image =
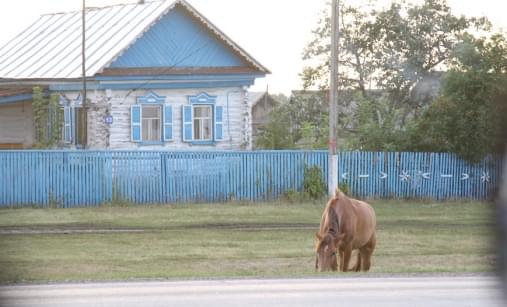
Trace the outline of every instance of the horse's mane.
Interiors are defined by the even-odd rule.
[[[331,199],[324,210],[321,223],[320,235],[322,236],[317,243],[316,247],[317,251],[324,247],[329,245],[333,239],[335,235],[339,233],[339,220],[334,207],[335,207],[334,203],[336,200]]]
[[[325,222],[329,232],[336,234],[339,232],[339,220],[338,216],[335,211],[335,208],[334,203],[337,199],[330,201],[328,205],[326,206],[325,217],[326,215]]]

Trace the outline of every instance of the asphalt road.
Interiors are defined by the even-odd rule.
[[[358,277],[311,279],[221,280],[199,281],[182,281],[99,283],[37,285],[5,286],[0,287],[0,306],[121,306],[125,307],[136,306],[207,306],[260,306],[264,307],[275,306],[352,306],[356,307],[365,306],[387,307],[406,306],[429,306],[433,307],[446,306],[507,306],[500,293],[498,280],[493,277],[476,276],[472,277]]]

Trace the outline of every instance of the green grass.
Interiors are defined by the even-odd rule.
[[[316,203],[288,204],[284,203],[191,205],[165,206],[137,206],[64,209],[0,209],[0,283],[163,278],[186,278],[307,276],[314,275],[314,237],[325,202]],[[494,270],[493,209],[492,204],[472,202],[449,202],[443,203],[403,201],[372,201],[378,217],[378,245],[373,257],[372,273],[429,272],[485,272]],[[133,230],[129,232],[109,232],[114,229]]]

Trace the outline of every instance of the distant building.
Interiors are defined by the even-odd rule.
[[[280,104],[279,102],[266,92],[254,92],[250,94],[250,100],[252,103],[251,110],[252,108],[252,133],[254,145],[256,140],[259,135],[269,122],[271,118],[270,115],[274,108]]]
[[[417,111],[428,105],[439,96],[441,87],[442,79],[444,75],[444,72],[439,71],[429,73],[420,81],[419,81],[411,91],[410,100],[416,110]]]
[[[83,104],[81,60],[81,12],[60,13],[44,15],[0,49],[0,148],[29,148],[35,143],[34,116],[32,106],[32,87],[41,85],[47,93],[59,93],[64,116],[62,146],[71,148],[186,149],[250,149],[252,145],[252,118],[248,90],[257,78],[265,76],[269,71],[184,0],[175,0],[120,5],[86,9],[86,59],[87,101]]]

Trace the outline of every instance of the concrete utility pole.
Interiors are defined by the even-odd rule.
[[[338,88],[338,84],[337,80],[338,76],[338,56],[339,28],[339,0],[332,0],[332,12],[331,21],[332,25],[331,42],[330,80],[329,101],[329,141],[328,186],[328,192],[329,196],[334,195],[334,191],[338,184],[338,167],[337,144],[337,125],[338,115],[337,108]]]
[[[81,17],[82,26],[81,33],[81,59],[82,61],[81,66],[83,77],[83,89],[81,93],[81,98],[83,99],[81,103],[81,110],[80,114],[78,114],[76,122],[77,133],[76,140],[76,145],[82,145],[85,149],[87,145],[88,133],[87,134],[88,127],[88,106],[86,102],[86,53],[85,55],[86,47],[85,43],[86,41],[86,2],[87,1],[83,0],[83,9]]]
[[[86,101],[86,62],[85,47],[86,31],[85,33],[86,25],[85,17],[86,15],[86,7],[85,0],[83,0],[82,3],[82,77],[83,89],[82,93],[83,103],[82,101],[83,107],[85,107]]]

